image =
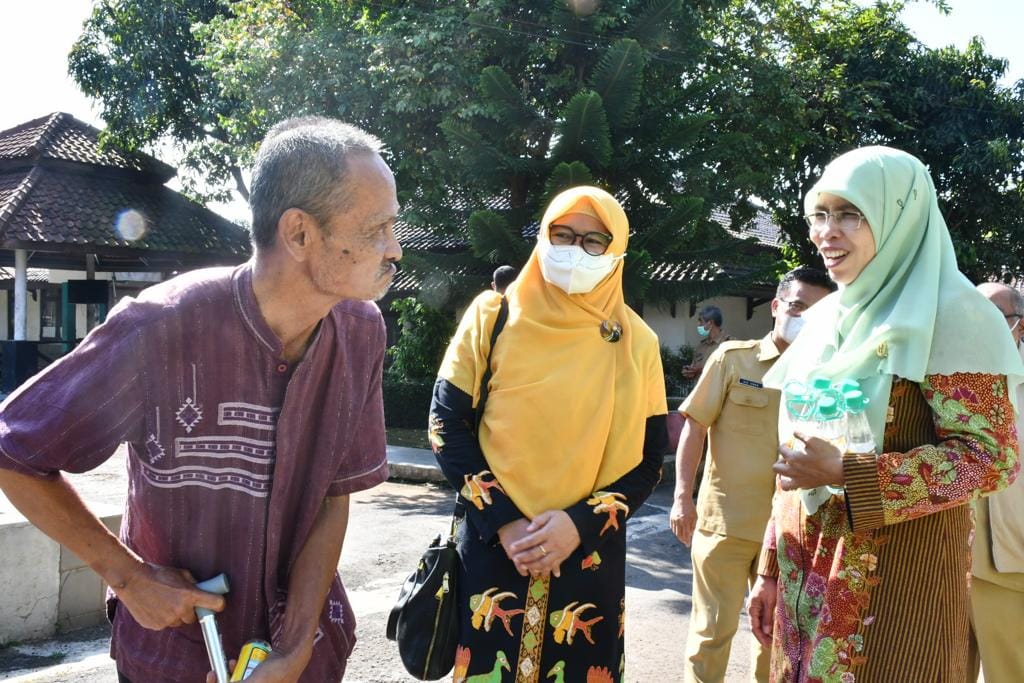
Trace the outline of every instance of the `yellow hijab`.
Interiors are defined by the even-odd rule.
[[[622,291],[622,261],[589,293],[570,295],[543,279],[537,247],[508,291],[509,318],[494,347],[489,395],[479,432],[479,440],[490,470],[519,509],[530,518],[546,510],[567,508],[622,476],[641,462],[646,418],[668,412],[657,337],[636,313],[625,304]],[[472,396],[476,405],[501,296],[486,291],[469,306],[447,352],[438,375]],[[624,255],[628,239],[628,221],[619,203],[603,189],[585,186],[570,189],[554,197],[542,219],[537,241],[548,241],[548,224],[569,213],[587,213],[599,219],[614,237],[606,253]],[[600,323],[611,320],[622,325],[622,339],[613,343],[602,339]]]

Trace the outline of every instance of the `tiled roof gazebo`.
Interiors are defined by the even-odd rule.
[[[27,250],[32,267],[85,270],[85,255],[95,255],[95,270],[114,271],[160,271],[189,269],[205,265],[237,263],[247,259],[250,249],[247,231],[163,185],[176,174],[173,168],[150,156],[99,147],[98,130],[65,113],[55,113],[0,132],[0,265],[14,264],[14,249]]]
[[[3,340],[0,358],[0,392],[9,391],[38,369],[37,342],[28,340],[28,282],[33,279],[33,289],[51,290],[55,285],[39,284],[39,276],[53,269],[84,271],[84,280],[69,280],[60,284],[59,327],[48,310],[50,335],[63,340],[61,347],[65,353],[76,340],[76,303],[96,303],[96,320],[103,319],[111,295],[105,281],[94,279],[94,272],[164,272],[243,262],[251,252],[247,231],[164,185],[176,174],[174,168],[146,154],[131,154],[99,144],[99,130],[60,111],[0,132],[0,267],[13,265],[13,309],[6,312],[13,325],[13,340]],[[11,289],[6,281],[0,288]]]

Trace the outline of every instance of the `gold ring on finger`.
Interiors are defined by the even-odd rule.
[[[542,554],[542,556],[546,556],[548,553],[542,544],[538,546]]]

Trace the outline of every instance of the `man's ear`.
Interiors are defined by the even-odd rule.
[[[288,209],[282,213],[278,221],[277,230],[278,241],[296,261],[306,261],[315,233],[320,228],[313,216],[302,210],[294,207]]]
[[[779,299],[775,296],[771,301],[770,305],[770,309],[772,317],[776,317],[777,312],[779,305]]]

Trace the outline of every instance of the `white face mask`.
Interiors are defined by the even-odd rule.
[[[590,292],[606,277],[611,273],[618,261],[623,259],[625,255],[604,254],[597,256],[588,255],[579,245],[551,245],[548,240],[538,239],[539,261],[543,277],[548,282],[562,289],[569,294],[580,294]]]
[[[791,316],[785,313],[779,313],[778,316],[781,320],[781,324],[779,327],[779,336],[789,344],[792,344],[805,324],[804,318]]]

